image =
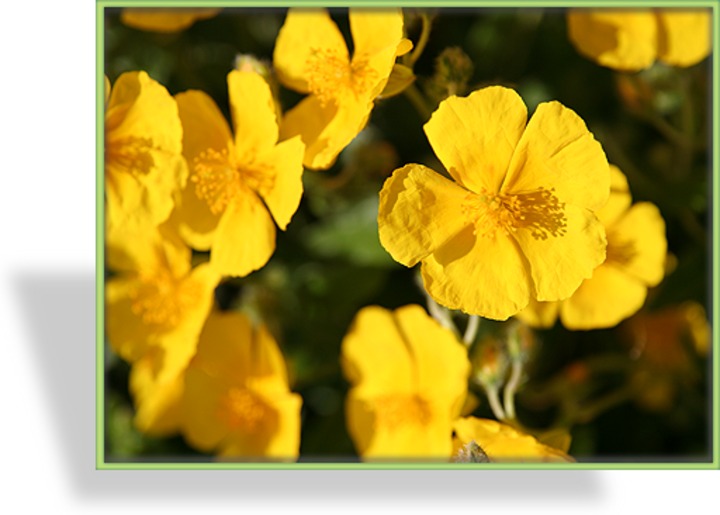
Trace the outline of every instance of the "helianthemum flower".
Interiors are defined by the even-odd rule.
[[[178,429],[176,404],[179,400],[181,375],[196,350],[199,335],[213,302],[213,292],[220,278],[206,263],[191,269],[190,250],[175,236],[155,230],[147,233],[125,233],[118,231],[108,236],[107,246],[110,266],[120,273],[106,283],[106,331],[111,348],[131,365],[130,387],[136,406],[136,424],[141,430],[157,434],[165,434]]]
[[[626,178],[618,168],[611,165],[611,193],[608,203],[596,213],[605,227],[607,236],[607,260],[594,270],[591,278],[585,280],[570,298],[556,303],[546,303],[532,302],[529,307],[519,314],[519,318],[534,326],[545,327],[551,326],[559,314],[564,326],[570,329],[593,329],[611,327],[638,311],[644,303],[648,288],[656,285],[663,279],[667,247],[664,221],[656,206],[648,202],[640,202],[630,206],[631,198]]]
[[[202,332],[197,353],[187,370],[183,403],[183,433],[190,444],[206,452],[215,452],[224,457],[293,460],[299,454],[301,397],[289,390],[285,361],[275,341],[264,325],[254,328],[248,318],[238,312],[212,313]]]
[[[467,380],[470,368],[466,350],[449,330],[443,328],[418,305],[409,305],[392,312],[376,306],[367,307],[359,312],[342,345],[342,364],[345,375],[352,385],[346,401],[346,410],[348,429],[358,452],[364,459],[405,457],[447,459],[452,451],[452,421],[458,416],[467,392]]]
[[[693,65],[707,57],[711,49],[711,20],[709,10],[655,9],[640,10],[630,9],[610,10],[574,9],[569,11],[567,18],[570,39],[581,54],[594,60],[599,64],[614,69],[626,71],[637,71],[650,67],[656,59],[673,66],[685,67]]]
[[[511,89],[495,86],[478,90],[465,98],[451,97],[443,101],[424,128],[432,148],[455,182],[420,164],[410,164],[394,172],[381,190],[378,220],[380,241],[395,260],[409,267],[422,261],[422,276],[426,290],[439,303],[447,307],[494,319],[505,320],[527,306],[531,299],[557,300],[569,297],[604,259],[606,242],[603,228],[593,211],[605,203],[609,193],[609,170],[603,150],[577,114],[557,102],[540,103],[528,124],[526,107],[520,97]]]
[[[175,100],[165,88],[142,71],[122,73],[111,89],[106,79],[105,141],[105,187],[107,202],[106,226],[109,232],[119,228],[135,228],[145,225],[157,226],[168,218],[174,206],[173,195],[183,187],[187,176],[187,171],[182,154],[182,129]]]
[[[223,275],[244,276],[264,266],[275,250],[275,223],[284,230],[298,207],[302,193],[302,160],[304,145],[298,136],[278,143],[278,127],[274,102],[270,88],[261,76],[253,72],[233,71],[228,75],[229,96],[234,128],[234,138],[226,121],[213,100],[202,91],[190,91],[176,95],[184,131],[183,151],[190,169],[190,177],[179,206],[173,218],[181,235],[195,250],[211,250],[210,264]]]
[[[339,29],[325,10],[290,9],[276,41],[273,60],[280,81],[284,86],[309,95],[286,114],[281,129],[283,137],[300,135],[306,145],[304,164],[311,169],[325,169],[331,166],[339,154],[366,125],[375,99],[379,96],[387,82],[397,56],[407,52],[412,46],[409,40],[403,39],[403,18],[400,9],[372,10],[350,9],[349,18],[353,39],[353,57],[349,57],[348,48]]]
[[[210,18],[215,16],[221,10],[216,8],[192,8],[188,9],[180,8],[125,8],[121,13],[121,20],[124,24],[137,29],[154,32],[169,33],[177,32],[185,29],[193,25],[196,21]]]
[[[541,443],[534,437],[517,430],[510,426],[493,420],[468,417],[455,420],[453,427],[454,434],[453,443],[453,451],[454,461],[465,462],[501,462],[505,461],[522,462],[570,462],[575,461],[562,450]]]

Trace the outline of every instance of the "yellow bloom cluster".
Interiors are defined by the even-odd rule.
[[[569,37],[579,52],[604,66],[623,71],[637,71],[650,67],[657,59],[669,65],[683,67],[694,65],[707,57],[711,50],[711,19],[709,10],[659,9],[572,9],[567,16]]]

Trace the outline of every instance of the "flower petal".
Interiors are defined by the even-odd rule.
[[[711,19],[709,10],[659,10],[657,14],[659,31],[658,54],[659,59],[670,65],[685,67],[693,65],[701,61],[708,56],[711,50]]]
[[[328,51],[347,61],[349,60],[347,46],[343,37],[337,26],[325,9],[295,9],[291,8],[279,33],[275,45],[273,56],[273,64],[278,76],[279,81],[288,88],[304,93],[308,93],[307,72],[307,62],[318,51]]]
[[[469,224],[462,210],[462,203],[468,192],[456,184],[428,168],[418,164],[410,164],[395,171],[391,177],[387,179],[380,193],[380,201],[378,213],[379,239],[384,248],[392,255],[395,260],[409,267],[413,266],[458,233]]]
[[[596,215],[606,228],[611,226],[617,219],[625,213],[632,203],[632,200],[627,179],[617,166],[609,164],[610,174],[610,193],[607,203],[601,208],[596,211]]]
[[[259,162],[258,173],[263,175],[261,181],[267,181],[271,186],[266,188],[261,185],[258,191],[274,218],[279,227],[284,231],[299,206],[303,191],[302,175],[304,170],[302,164],[305,148],[300,137],[295,137],[288,140],[283,141],[258,158]]]
[[[413,392],[413,374],[410,353],[397,324],[392,312],[378,306],[370,306],[362,309],[356,316],[349,331],[343,339],[341,361],[344,373],[350,383],[356,386],[359,396],[377,396],[397,392]]]
[[[505,320],[525,307],[528,303],[533,292],[526,259],[522,256],[515,241],[501,233],[497,233],[494,238],[474,236],[472,227],[468,227],[432,254],[422,261],[422,276],[426,291],[439,303],[451,309],[459,309],[466,313],[479,315],[490,319]]]
[[[435,153],[453,178],[467,188],[477,193],[482,192],[497,193],[508,170],[511,158],[525,128],[527,117],[527,110],[522,100],[516,92],[511,89],[498,86],[492,86],[474,92],[466,98],[451,97],[443,101],[423,128]]]
[[[650,67],[657,58],[657,21],[653,12],[649,10],[632,10],[628,9],[616,10],[592,10],[572,9],[567,16],[569,38],[580,53],[601,65],[615,69],[629,71],[637,71]]]
[[[665,233],[665,223],[657,207],[650,202],[641,202],[633,205],[612,227],[608,228],[608,259],[612,258],[615,251],[619,246],[624,271],[649,286],[655,286],[661,281],[664,275],[667,244]],[[623,256],[625,251],[629,252]]]
[[[210,263],[219,274],[232,276],[244,276],[264,266],[272,255],[275,249],[275,226],[269,213],[256,194],[248,188],[244,188],[241,194],[231,200],[221,218],[215,233],[211,253]]]
[[[235,155],[239,164],[248,164],[257,156],[272,149],[278,139],[278,125],[276,117],[275,105],[269,85],[262,76],[256,73],[233,70],[227,76],[229,99],[235,135]]]
[[[167,223],[174,229],[189,246],[196,250],[205,251],[211,249],[214,233],[220,220],[220,215],[213,214],[206,202],[198,197],[196,193],[196,186],[191,180],[182,191],[180,198]]]
[[[585,280],[569,299],[561,302],[560,316],[565,327],[574,330],[586,330],[612,327],[639,310],[642,306],[646,298],[647,288],[641,281],[627,274],[620,268],[611,264],[605,263],[594,270],[592,277]]]
[[[560,201],[593,210],[600,208],[607,202],[610,182],[609,166],[602,147],[588,130],[584,122],[576,113],[557,102],[540,103],[530,120],[520,142],[518,144],[509,167],[509,172],[502,187],[503,192],[514,193],[532,191],[542,188],[548,190],[553,189]]]
[[[545,239],[535,238],[528,230],[518,230],[513,234],[528,261],[535,288],[537,301],[557,301],[570,297],[583,280],[591,276],[593,270],[605,260],[606,239],[604,228],[591,211],[570,205],[565,205],[566,233],[559,236],[550,236]]]
[[[183,154],[187,160],[191,175],[194,170],[194,160],[204,151],[212,149],[218,152],[228,151],[228,155],[232,155],[233,141],[230,129],[227,122],[212,98],[202,91],[190,90],[175,96],[183,129],[183,136],[182,140]]]
[[[282,140],[300,135],[306,147],[303,164],[309,169],[326,169],[333,165],[339,154],[361,131],[367,123],[373,103],[351,101],[348,96],[340,105],[329,103],[324,106],[316,96],[312,95],[302,100],[299,104],[285,114],[280,130]]]
[[[210,18],[216,15],[221,10],[214,8],[206,8],[184,9],[179,8],[165,9],[140,8],[138,9],[127,8],[122,10],[121,15],[121,21],[126,25],[138,29],[149,31],[164,33],[171,33],[183,30],[191,26],[195,21]]]
[[[127,362],[133,363],[142,357],[147,351],[150,343],[155,334],[153,327],[143,323],[142,319],[133,312],[131,294],[137,287],[137,279],[119,277],[108,280],[105,286],[105,324],[108,341],[113,351]]]

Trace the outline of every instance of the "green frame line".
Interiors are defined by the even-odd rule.
[[[720,296],[717,279],[720,275],[720,244],[717,233],[720,226],[720,167],[717,136],[720,132],[720,93],[718,87],[720,64],[720,22],[718,18],[720,3],[716,0],[682,1],[674,0],[578,0],[574,1],[510,0],[368,0],[322,1],[298,0],[96,0],[96,299],[96,470],[103,470],[658,470],[720,470],[720,410],[717,403],[720,398],[720,339],[718,335]],[[712,407],[711,427],[712,441],[712,462],[675,462],[665,461],[637,463],[606,461],[566,463],[495,463],[470,464],[419,462],[295,462],[291,463],[162,461],[152,462],[106,462],[104,450],[105,427],[104,376],[104,325],[105,321],[104,232],[104,21],[106,8],[131,7],[223,7],[250,8],[325,7],[438,7],[439,3],[444,8],[468,7],[472,8],[573,7],[644,7],[707,8],[712,10],[713,43],[712,62],[712,150],[710,176],[711,189],[710,198],[712,205],[710,227],[712,242],[711,264],[713,289],[710,301],[712,339],[711,356],[712,391],[709,403]]]

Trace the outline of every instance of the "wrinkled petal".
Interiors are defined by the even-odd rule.
[[[278,226],[284,231],[300,204],[303,191],[302,175],[304,170],[302,162],[305,150],[305,146],[299,136],[284,141],[275,146],[259,158],[258,174],[260,178],[260,186],[257,191],[263,199]]]
[[[661,281],[664,275],[667,244],[665,233],[665,223],[657,207],[649,202],[641,202],[633,205],[608,231],[608,260],[615,260],[626,272],[649,286],[655,286]]]
[[[135,9],[127,8],[122,10],[120,18],[125,25],[141,30],[165,33],[177,32],[185,29],[191,26],[195,21],[210,18],[216,15],[221,10],[214,8],[205,8],[183,9],[179,8],[167,9],[137,8]]]
[[[380,193],[380,201],[378,213],[379,239],[383,246],[398,262],[410,267],[437,249],[470,224],[463,213],[462,204],[469,192],[430,169],[418,164],[411,164],[395,171],[391,177],[387,179]]]
[[[299,104],[285,114],[281,127],[281,139],[288,139],[299,134],[306,148],[303,164],[310,169],[326,169],[332,166],[340,153],[360,132],[366,126],[373,103],[359,102],[348,100],[337,105],[330,103],[323,105],[316,96],[311,95],[302,100]]]
[[[341,33],[325,9],[294,9],[290,8],[275,44],[273,56],[273,64],[281,83],[287,87],[303,93],[309,92],[307,78],[308,62],[318,51],[331,53],[349,62],[347,46]]]
[[[189,180],[187,186],[182,190],[180,198],[168,222],[187,244],[194,249],[205,252],[211,248],[214,234],[220,220],[220,215],[212,213],[207,203],[196,195],[196,185]]]
[[[556,302],[542,302],[532,299],[526,308],[520,311],[515,317],[531,327],[538,328],[549,328],[554,325],[558,317],[560,307],[560,303]]]
[[[570,39],[580,53],[604,66],[620,70],[637,71],[650,67],[656,59],[658,48],[658,29],[655,14],[649,10],[587,10],[575,9],[568,12],[567,19]]]
[[[105,254],[108,267],[117,272],[144,273],[165,269],[169,269],[173,275],[179,277],[187,274],[190,270],[191,251],[168,225],[164,224],[159,227],[149,226],[143,227],[138,230],[118,229],[106,231],[105,244]]]
[[[566,233],[558,236],[549,235],[545,239],[537,238],[528,230],[518,230],[512,234],[528,261],[538,301],[554,301],[566,299],[578,288],[581,282],[591,276],[593,270],[605,260],[606,238],[604,228],[592,212],[588,210],[569,205],[564,208]]]
[[[257,156],[272,149],[278,139],[278,125],[276,117],[275,105],[270,88],[266,81],[258,73],[233,70],[228,74],[227,79],[230,105],[233,122],[235,138],[235,153],[238,164],[249,164]]]
[[[711,39],[711,18],[709,10],[675,10],[671,9],[657,11],[659,31],[658,58],[668,64],[683,67],[691,66],[701,61],[709,55],[712,46]]]
[[[565,327],[574,330],[582,330],[606,328],[615,326],[622,320],[637,312],[642,306],[646,298],[647,288],[642,282],[623,272],[623,270],[611,264],[606,263],[595,269],[591,278],[585,280],[570,298],[561,303],[560,316]]]
[[[264,266],[272,255],[275,249],[275,226],[269,213],[256,194],[252,191],[246,188],[228,204],[215,233],[211,254],[210,264],[222,275],[237,276],[244,276]]]
[[[610,182],[609,166],[602,147],[588,130],[583,120],[574,112],[555,101],[540,104],[533,115],[512,157],[508,174],[502,187],[503,192],[512,193],[534,191],[540,188],[553,190],[559,201],[594,210],[600,208],[607,202]]]
[[[432,254],[422,261],[422,276],[426,291],[440,304],[451,309],[459,309],[466,313],[478,315],[491,319],[504,320],[515,314],[527,305],[533,293],[527,262],[513,239],[499,232],[493,237],[475,237],[472,227],[468,227]]]
[[[445,167],[455,180],[474,192],[497,193],[508,170],[511,158],[526,126],[527,110],[522,100],[514,90],[497,86],[493,86],[476,91],[465,98],[451,97],[443,101],[423,128],[434,151]]]

